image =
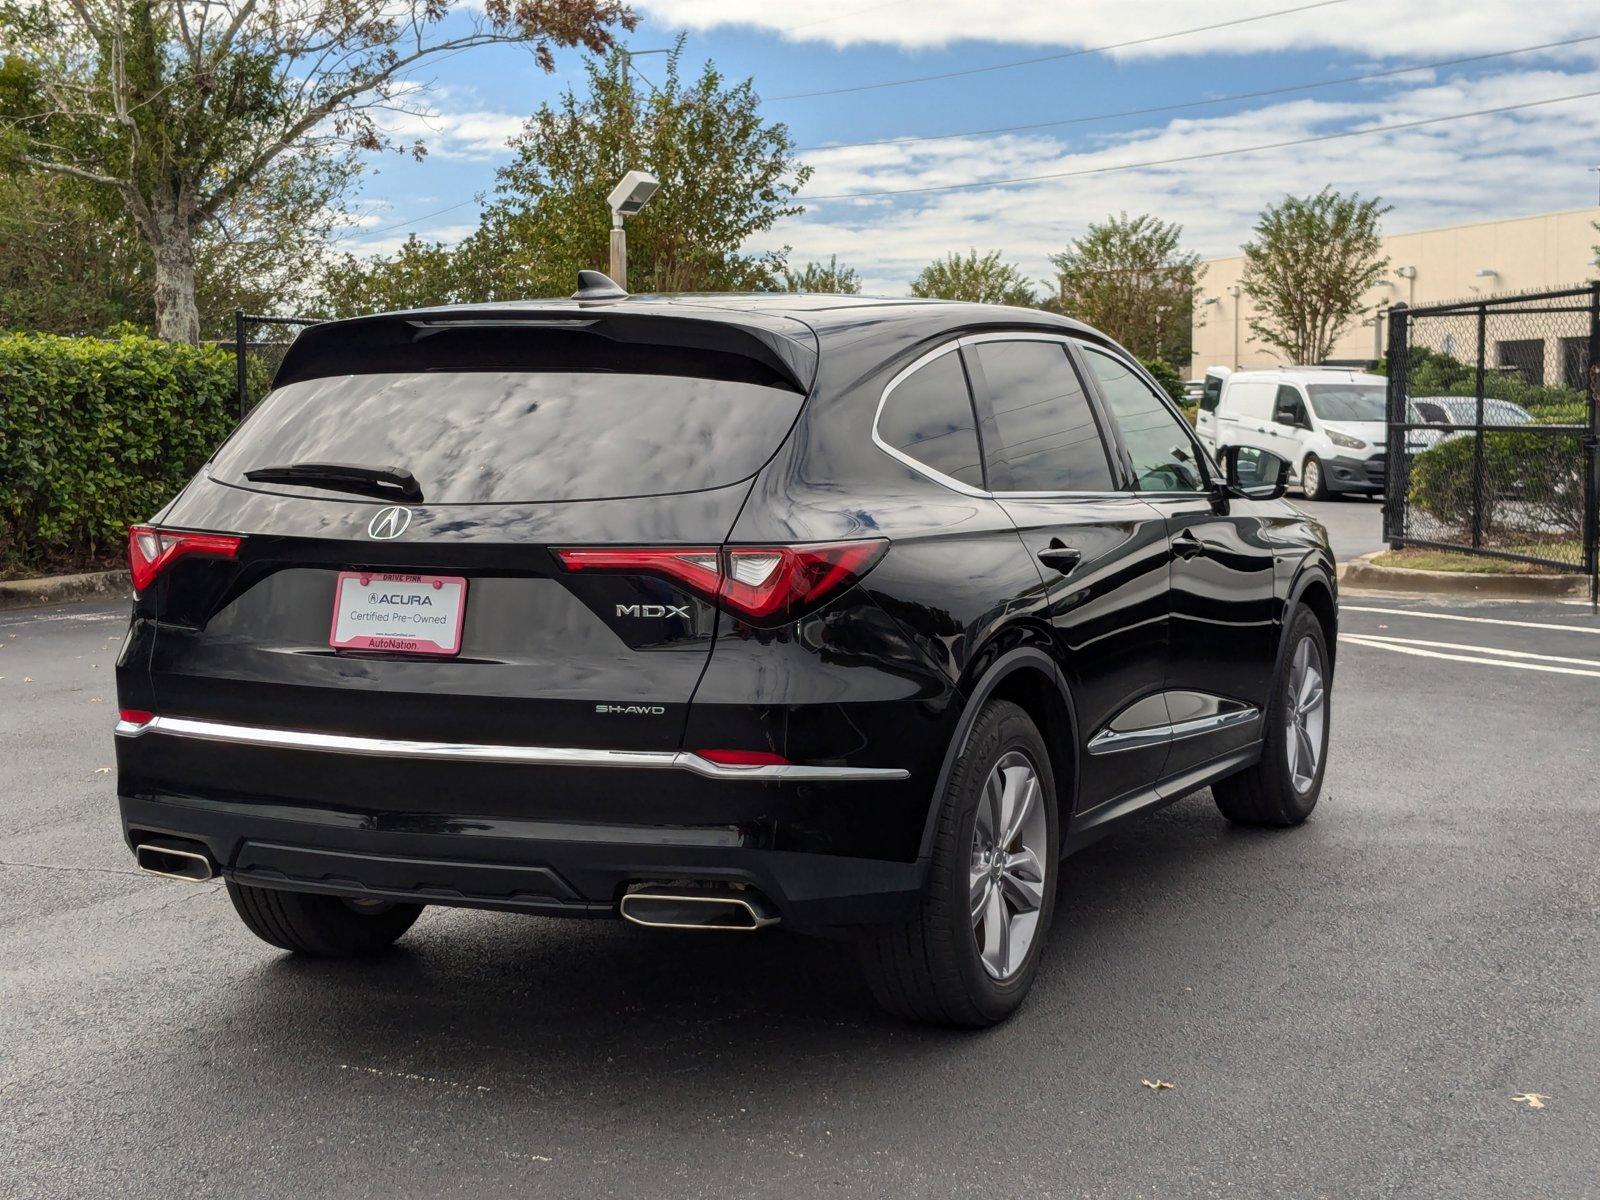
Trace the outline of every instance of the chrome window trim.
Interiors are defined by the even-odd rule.
[[[636,751],[441,742],[355,736],[249,726],[180,717],[156,716],[144,724],[120,720],[114,729],[117,736],[133,738],[150,734],[238,745],[375,757],[490,762],[530,765],[684,770],[711,779],[774,782],[898,781],[911,777],[907,769],[788,764],[777,764],[741,767],[718,764],[689,751]]]
[[[888,444],[879,433],[879,420],[891,393],[908,377],[938,357],[966,346],[995,341],[1039,341],[1056,342],[1066,349],[1073,341],[1069,335],[1035,331],[998,331],[962,335],[933,349],[916,359],[892,378],[882,392],[874,414],[871,433],[873,441],[882,451],[924,477],[962,495],[993,500],[1019,499],[1068,499],[1099,500],[1137,498],[1138,493],[1118,490],[1080,491],[992,491],[973,487],[940,472]]]
[[[1117,731],[1106,727],[1091,739],[1087,748],[1090,755],[1102,755],[1149,747],[1168,742],[1210,733],[1257,720],[1260,716],[1260,709],[1253,707],[1244,707],[1182,722],[1129,731]]]
[[[882,392],[874,414],[871,432],[872,439],[879,449],[919,474],[960,494],[975,497],[992,498],[992,494],[981,488],[976,488],[941,472],[890,445],[880,434],[879,425],[882,413],[891,394],[903,382],[925,366],[946,354],[958,350],[962,343],[960,338],[941,345],[916,359],[892,378]],[[971,399],[969,384],[969,407]]]

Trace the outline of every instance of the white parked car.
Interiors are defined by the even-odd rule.
[[[1293,474],[1308,499],[1321,500],[1337,493],[1370,495],[1382,492],[1385,480],[1387,380],[1381,376],[1343,368],[1293,367],[1264,370],[1242,370],[1208,377],[1195,428],[1202,442],[1217,456],[1233,445],[1266,449],[1290,462]]]
[[[1466,435],[1461,429],[1450,431],[1449,427],[1474,426],[1478,417],[1476,397],[1450,396],[1413,397],[1409,402],[1411,424],[1422,423],[1447,427],[1440,430],[1411,429],[1407,439],[1408,449],[1415,454],[1431,448],[1442,441]],[[1532,424],[1534,419],[1527,409],[1511,401],[1489,397],[1484,400],[1484,426],[1506,427]]]

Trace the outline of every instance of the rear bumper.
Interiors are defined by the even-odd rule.
[[[144,726],[118,728],[119,800],[129,847],[158,834],[202,841],[224,876],[243,883],[336,895],[585,917],[612,917],[629,884],[692,881],[747,885],[767,897],[786,925],[805,931],[900,920],[911,912],[926,871],[915,855],[928,805],[922,788],[900,768],[799,764],[728,768],[691,754],[412,742],[262,729],[161,717]]]
[[[925,876],[925,864],[755,848],[729,839],[726,845],[674,843],[672,828],[616,827],[558,830],[461,820],[456,827],[432,831],[374,829],[331,811],[174,797],[160,799],[123,795],[119,804],[129,847],[156,834],[202,841],[227,879],[259,886],[343,896],[576,917],[615,917],[619,898],[631,883],[689,881],[749,885],[770,900],[787,927],[822,934],[838,927],[903,920],[911,914]]]

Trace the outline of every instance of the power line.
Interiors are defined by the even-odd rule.
[[[1315,0],[1315,2],[1280,10],[1118,42],[1097,47],[1079,49],[998,64],[903,79],[856,85],[841,88],[789,94],[765,98],[764,103],[839,95],[941,80],[1090,55],[1162,41],[1198,33],[1233,27],[1285,15],[1289,15],[1344,3],[1349,0]]]
[[[1600,40],[1600,33],[1508,50],[1421,64],[1337,79],[1313,82],[1129,110],[962,132],[910,136],[812,146],[796,151],[801,154],[830,150],[900,145],[968,137],[978,137],[1160,113],[1365,82],[1424,71],[1448,68]]]
[[[478,202],[477,197],[469,199],[436,211],[414,217],[398,223],[376,229],[354,231],[341,237],[333,239],[335,241],[366,238],[408,227]]]
[[[804,197],[809,202],[943,192],[1062,179],[1206,160],[1420,127],[1479,116],[1491,115],[1600,96],[1600,90],[1447,115],[1251,146],[1161,159],[1029,176],[912,188],[879,190]]]

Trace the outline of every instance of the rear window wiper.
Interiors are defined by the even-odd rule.
[[[425,499],[414,474],[398,466],[376,467],[349,464],[306,462],[256,468],[244,472],[245,478],[253,482],[296,484],[388,498],[395,497],[416,503]]]

